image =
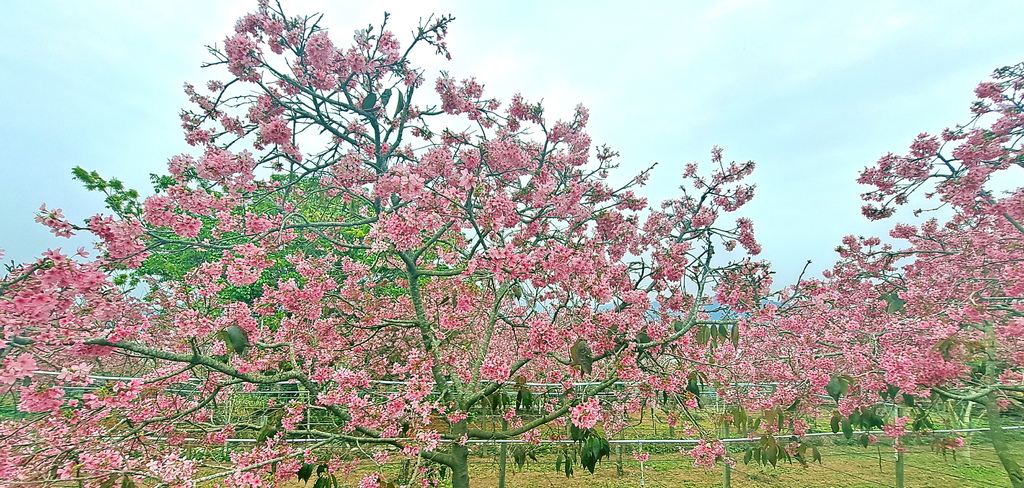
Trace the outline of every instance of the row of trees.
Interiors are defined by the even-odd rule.
[[[540,439],[543,425],[570,425],[564,434],[584,440],[615,434],[659,392],[676,397],[685,408],[699,408],[694,393],[708,387],[736,406],[732,421],[765,433],[802,433],[824,405],[844,420],[900,436],[914,419],[870,415],[882,400],[910,406],[939,397],[983,405],[999,456],[1015,488],[1024,485],[1022,471],[1009,454],[1000,429],[1000,412],[1021,396],[1024,353],[1024,188],[999,195],[988,186],[1024,165],[1021,149],[1024,66],[1005,68],[980,86],[971,124],[915,140],[908,156],[888,155],[863,173],[867,217],[884,218],[922,191],[953,212],[950,220],[895,225],[888,241],[847,237],[833,270],[774,292],[769,263],[753,260],[760,251],[750,220],[725,218],[753,198],[752,163],[728,162],[716,147],[708,166],[686,165],[679,197],[653,206],[637,194],[649,172],[610,184],[618,154],[587,137],[588,110],[580,106],[569,120],[551,122],[540,105],[516,96],[508,105],[486,97],[479,82],[442,76],[433,85],[441,105],[421,105],[425,73],[409,63],[408,52],[422,44],[448,55],[444,39],[451,17],[430,19],[404,48],[386,26],[358,32],[351,47],[337,47],[315,17],[291,17],[265,4],[240,20],[209,66],[225,67],[231,80],[185,89],[194,107],[181,113],[186,140],[200,152],[173,157],[146,199],[114,180],[76,168],[75,177],[104,196],[111,213],[77,225],[45,207],[36,218],[60,236],[87,231],[98,237],[97,253],[49,251],[35,262],[12,267],[0,283],[0,321],[4,338],[0,384],[20,414],[0,422],[0,479],[16,482],[190,486],[198,479],[224,478],[231,487],[290,478],[322,463],[332,471],[350,466],[330,448],[346,442],[443,465],[457,488],[469,486],[467,439]],[[282,382],[299,384],[310,400],[271,405],[270,425],[215,423],[216,408],[233,392]],[[483,404],[495,410],[495,392],[527,382],[562,383],[561,395],[537,399],[537,408],[501,404],[502,427],[485,430],[469,416]],[[247,430],[264,433],[253,449],[232,453],[232,469],[202,477],[183,445],[217,445]],[[107,383],[93,393],[73,394],[97,373],[140,373],[141,381]],[[725,451],[707,432],[691,454],[699,465],[721,461]],[[313,414],[333,421],[332,429],[300,422]],[[193,381],[196,395],[182,396],[168,388]],[[398,382],[389,393],[370,388],[373,379]],[[327,439],[297,448],[288,437]],[[626,391],[598,397],[617,382],[628,382]],[[377,473],[362,485],[387,484]]]

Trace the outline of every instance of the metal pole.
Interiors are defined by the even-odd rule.
[[[618,476],[624,476],[623,459],[623,444],[617,443],[616,445],[615,443],[617,456],[616,470]]]
[[[904,488],[904,454],[900,442],[900,438],[895,438],[896,446],[896,459],[895,466],[896,488]],[[902,417],[903,413],[903,407],[897,407],[897,415]]]
[[[731,488],[731,466],[726,459],[724,467],[724,488]],[[724,434],[727,439],[729,435],[729,426],[726,422],[724,425]],[[728,449],[727,454],[728,456]]]

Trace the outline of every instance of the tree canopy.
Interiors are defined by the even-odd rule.
[[[774,433],[806,434],[809,419],[830,408],[835,431],[882,429],[897,439],[928,418],[920,404],[947,399],[981,404],[998,433],[1000,408],[1019,401],[1022,387],[1024,188],[1000,194],[990,186],[996,176],[1021,169],[1023,67],[1008,67],[978,88],[972,124],[915,140],[908,156],[888,155],[862,173],[868,218],[887,218],[915,192],[926,192],[952,211],[952,219],[895,225],[889,240],[847,237],[833,270],[787,287],[775,286],[748,218],[727,217],[754,198],[753,162],[729,162],[716,146],[707,165],[686,164],[677,197],[652,205],[641,194],[650,169],[622,177],[616,151],[593,143],[586,130],[590,114],[582,105],[564,120],[548,118],[543,106],[516,94],[507,104],[486,96],[481,82],[441,74],[424,95],[427,74],[408,61],[411,50],[424,47],[448,57],[445,37],[452,17],[430,18],[404,44],[383,25],[356,32],[352,45],[338,47],[316,17],[292,17],[265,2],[240,20],[207,65],[228,78],[184,87],[192,107],[180,113],[186,139],[196,153],[173,156],[150,197],[78,167],[73,176],[104,196],[110,213],[76,225],[44,206],[36,219],[62,237],[85,231],[98,238],[96,253],[48,251],[35,262],[13,267],[0,282],[0,317],[4,338],[0,387],[16,404],[17,416],[0,422],[0,478],[45,484],[185,486],[222,477],[228,486],[244,486],[349,469],[353,462],[336,454],[338,446],[357,445],[377,463],[397,455],[416,462],[403,481],[435,482],[442,469],[451,471],[453,487],[469,487],[469,440],[578,440],[579,462],[590,471],[608,451],[608,440],[659,397],[672,397],[686,414],[700,408],[700,391],[712,388],[732,409],[723,421],[765,439],[762,449],[780,456]],[[235,435],[253,440],[251,449],[231,451],[232,467],[204,473],[185,450],[220,446]],[[273,386],[286,391],[261,405],[262,419],[231,419],[218,412],[234,395]],[[691,425],[701,442],[688,452],[699,466],[732,461],[715,435]],[[993,442],[1015,487],[1024,479],[996,433]],[[392,483],[376,472],[363,480],[368,487]],[[885,405],[911,408],[908,416]]]

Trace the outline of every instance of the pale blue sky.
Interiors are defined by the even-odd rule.
[[[903,152],[917,132],[934,132],[967,119],[973,88],[997,67],[1024,61],[1019,22],[1024,10],[1022,1],[836,2],[806,1],[638,2],[468,1],[322,2],[281,0],[291,14],[323,12],[337,44],[346,43],[354,30],[379,21],[384,10],[392,12],[392,29],[402,38],[420,18],[435,12],[456,15],[448,41],[454,59],[448,63],[423,50],[414,58],[430,70],[429,80],[442,68],[457,77],[476,76],[490,94],[506,101],[517,92],[532,100],[544,99],[549,117],[568,117],[579,102],[591,109],[591,136],[622,152],[621,166],[633,172],[660,161],[646,195],[656,201],[674,195],[685,162],[706,162],[712,145],[723,145],[727,159],[757,160],[757,196],[742,213],[753,218],[766,257],[775,263],[782,282],[792,281],[807,258],[817,272],[835,259],[833,250],[844,234],[883,234],[890,224],[869,224],[859,215],[857,172],[889,151]],[[198,68],[208,58],[203,45],[222,42],[237,18],[254,9],[256,1],[76,2],[43,1],[9,3],[0,21],[0,66],[0,163],[4,176],[0,182],[0,249],[6,249],[5,262],[30,260],[49,247],[73,248],[86,242],[57,240],[31,219],[41,203],[61,208],[76,222],[102,210],[101,199],[69,178],[74,165],[124,179],[130,186],[146,191],[150,172],[164,172],[167,157],[192,149],[183,143],[177,113],[187,102],[180,88],[185,80],[199,85],[224,74]]]

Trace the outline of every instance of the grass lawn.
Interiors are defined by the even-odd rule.
[[[634,447],[623,446],[623,475],[617,475],[615,455],[599,464],[594,475],[579,466],[571,478],[555,470],[555,454],[538,453],[539,462],[528,461],[521,472],[515,472],[509,457],[506,484],[507,488],[581,488],[586,487],[609,488],[645,487],[658,488],[704,488],[723,486],[724,474],[721,465],[711,470],[693,467],[691,458],[668,452],[653,454],[643,468],[629,455]],[[731,486],[737,488],[772,487],[817,487],[862,488],[895,486],[895,456],[891,446],[872,446],[834,445],[827,443],[820,447],[824,462],[803,467],[797,463],[781,463],[776,467],[739,463],[731,472]],[[1008,486],[1008,480],[990,445],[984,437],[979,436],[971,442],[969,457],[966,449],[960,449],[955,465],[952,456],[933,452],[928,445],[910,445],[904,455],[906,486],[915,488],[1000,487]],[[496,454],[471,457],[471,483],[478,488],[498,487],[498,463]],[[365,469],[339,479],[343,486],[356,486],[360,478],[371,470]],[[392,479],[397,476],[398,465],[390,465],[385,468],[385,475]],[[1012,443],[1016,456],[1024,455],[1024,441]],[[290,488],[302,487],[303,483],[296,481]],[[742,460],[743,452],[732,454]],[[451,486],[447,480],[442,486]]]

